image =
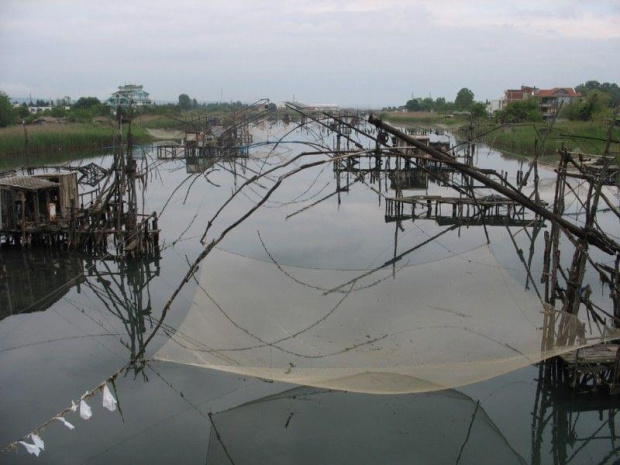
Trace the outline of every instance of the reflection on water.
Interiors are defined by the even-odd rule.
[[[98,261],[91,261],[87,262],[88,278],[85,284],[94,296],[109,313],[117,317],[122,324],[128,337],[126,345],[128,347],[130,360],[135,360],[144,347],[145,338],[154,325],[152,318],[151,282],[160,275],[160,258],[148,258],[146,259],[114,262]]]
[[[593,392],[575,397],[575,391],[568,388],[567,378],[573,374],[562,368],[557,361],[549,361],[539,365],[539,378],[536,391],[536,401],[532,414],[532,464],[551,463],[555,464],[576,463],[584,463],[589,460],[593,463],[617,463],[620,450],[619,439],[617,431],[617,414],[620,408],[620,399],[616,396],[609,397],[606,393]],[[596,455],[592,452],[596,443],[608,444]],[[589,419],[592,423],[589,427],[583,428]]]
[[[153,326],[152,315],[151,281],[160,274],[160,258],[151,258],[140,260],[118,261],[102,259],[94,259],[51,249],[39,248],[23,250],[8,248],[2,250],[0,284],[0,306],[2,319],[15,314],[45,311],[64,297],[74,288],[78,294],[87,294],[89,299],[113,316],[124,326],[128,339],[127,344],[132,360],[142,348],[145,336]]]
[[[71,287],[80,285],[84,281],[83,272],[84,268],[83,261],[80,257],[53,249],[29,249],[23,250],[7,248],[0,253],[0,320],[15,314],[43,311],[62,298]]]
[[[207,350],[236,349],[234,337],[249,329],[264,341],[260,361],[269,367],[299,339],[305,355],[322,351],[317,338],[351,336],[348,347],[360,343],[355,332],[379,313],[386,332],[404,331],[413,311],[426,322],[472,320],[462,306],[472,288],[457,289],[455,282],[429,282],[427,296],[411,298],[412,286],[399,287],[418,265],[447,272],[462,269],[462,284],[471,281],[471,271],[489,263],[468,263],[471,254],[490,239],[489,257],[504,275],[489,271],[486,286],[505,278],[536,301],[542,264],[542,224],[522,229],[504,221],[487,230],[473,221],[448,223],[440,219],[452,216],[452,208],[432,206],[431,215],[404,213],[388,219],[386,198],[445,195],[446,183],[465,183],[449,173],[432,176],[423,171],[361,165],[376,162],[370,157],[348,165],[326,163],[285,182],[242,227],[234,229],[201,266],[204,281],[196,275],[172,308],[138,372],[125,372],[116,381],[123,417],[96,410],[87,424],[75,417],[76,431],[47,428],[45,460],[51,463],[168,463],[174,459],[189,463],[221,463],[612,463],[616,458],[616,399],[579,398],[561,394],[563,385],[546,374],[560,372],[558,365],[546,370],[532,366],[457,390],[390,396],[379,396],[300,387],[258,378],[151,361],[154,353],[170,336],[177,335],[201,285],[220,308],[203,321],[212,333]],[[278,150],[258,148],[242,160],[175,160],[159,164],[145,196],[146,211],[157,211],[171,199],[160,221],[163,240],[161,261],[144,262],[78,259],[33,249],[13,254],[2,249],[2,311],[8,301],[13,305],[0,325],[0,382],[4,388],[0,415],[11,420],[0,422],[0,445],[7,444],[50,417],[138,354],[160,318],[162,308],[201,249],[198,242],[215,211],[229,199],[232,189],[295,154],[285,144]],[[244,190],[214,222],[208,241],[260,201],[277,177],[278,172]],[[474,159],[508,171],[520,165],[479,147]],[[299,294],[325,295],[333,305],[312,307],[287,305]],[[370,355],[397,348],[367,341],[385,336],[363,332],[362,340]],[[437,293],[449,303],[433,309],[414,306]],[[454,338],[443,342],[442,354],[448,359],[463,350]],[[595,304],[604,299],[595,273],[587,272]],[[286,129],[266,126],[255,137],[272,140]],[[498,340],[511,346],[519,331],[512,326]],[[389,311],[399,302],[410,311],[397,318]],[[502,294],[489,320],[500,319]],[[30,460],[22,451],[9,457],[20,463]],[[310,329],[297,337],[289,323]],[[314,135],[294,133],[292,138],[314,140]],[[477,298],[490,302],[484,287]],[[418,283],[432,278],[419,271]],[[37,308],[37,315],[14,315]],[[239,362],[238,353],[224,354]],[[480,214],[473,205],[470,219]],[[299,367],[286,365],[292,374]],[[260,279],[251,279],[256,269]],[[327,319],[319,319],[333,308]]]
[[[261,463],[285,464],[346,463],[364,464],[377,463],[409,463],[476,464],[487,463],[522,464],[527,463],[511,446],[478,402],[458,392],[449,390],[412,396],[368,396],[307,388],[296,388],[214,414],[207,456],[208,464],[227,464],[233,462],[238,464]]]

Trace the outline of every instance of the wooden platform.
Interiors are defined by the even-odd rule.
[[[615,363],[617,354],[620,347],[618,344],[599,344],[563,354],[559,356],[567,365],[575,366],[598,365],[610,365]]]
[[[452,225],[457,224],[461,225],[514,226],[526,227],[533,226],[541,222],[540,218],[528,214],[525,208],[512,200],[497,196],[491,196],[475,198],[467,197],[448,197],[420,195],[415,196],[387,198],[385,218],[386,222],[421,219],[435,220],[439,225]],[[410,212],[405,212],[405,205],[411,205]]]

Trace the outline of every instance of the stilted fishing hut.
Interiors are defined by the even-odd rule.
[[[60,235],[64,234],[68,228],[70,219],[73,211],[76,207],[79,198],[76,173],[58,173],[51,175],[25,176],[13,176],[0,179],[0,234],[2,242],[25,245],[30,243],[49,242],[54,243],[58,241]]]

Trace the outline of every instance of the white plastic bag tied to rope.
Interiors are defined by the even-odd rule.
[[[28,453],[32,454],[38,457],[41,451],[41,449],[34,444],[30,444],[24,441],[19,441],[19,444],[23,445]]]
[[[91,418],[92,414],[92,411],[89,405],[82,399],[80,402],[80,416],[83,420],[87,420]]]
[[[106,384],[103,388],[103,407],[112,412],[116,410],[117,401],[112,394]]]
[[[63,417],[61,416],[62,417],[58,417],[57,420],[64,424],[68,429],[72,430],[76,427],[74,425],[69,422]]]
[[[33,433],[30,436],[33,441],[34,445],[38,447],[39,449],[44,450],[45,450],[45,448],[43,440],[37,435]]]
[[[36,433],[44,429],[55,420],[59,421],[70,430],[75,429],[75,426],[66,420],[63,415],[70,412],[75,413],[79,411],[79,416],[84,420],[89,420],[92,416],[92,408],[87,404],[86,399],[99,391],[102,391],[103,397],[103,407],[111,411],[116,411],[118,402],[109,389],[107,385],[108,382],[114,382],[115,377],[127,366],[124,366],[113,375],[100,384],[91,391],[86,391],[80,399],[77,405],[75,401],[71,401],[71,406],[60,412],[37,429],[22,438],[24,440],[16,440],[0,451],[3,452],[16,449],[19,443],[23,446],[29,454],[32,454],[38,457],[41,451],[45,450],[45,445],[40,436]],[[32,439],[33,443],[26,442],[29,438]]]

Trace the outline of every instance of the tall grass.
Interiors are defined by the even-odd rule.
[[[26,152],[26,136],[28,143],[28,153],[32,155],[36,154],[83,151],[99,149],[112,146],[114,138],[114,131],[113,127],[82,123],[72,123],[68,124],[30,125],[25,127],[28,136],[24,133],[24,126],[13,126],[0,129],[0,157],[9,157],[24,156]],[[135,143],[144,143],[150,139],[144,128],[134,124],[132,128]]]
[[[598,155],[603,153],[606,145],[607,129],[603,123],[597,122],[575,122],[559,122],[552,128],[545,124],[533,123],[526,123],[498,129],[485,136],[484,142],[494,148],[511,152],[521,155],[532,156],[536,153],[536,148],[545,155],[551,155],[557,153],[563,146],[570,151],[579,150],[584,153]],[[614,138],[617,139],[617,130]],[[614,150],[614,145],[610,148]]]
[[[563,146],[570,151],[579,150],[586,154],[601,155],[605,149],[609,123],[605,120],[584,122],[578,121],[566,121],[558,122],[551,128],[547,123],[519,123],[497,129],[498,123],[489,120],[479,125],[476,132],[480,134],[490,132],[480,140],[495,149],[523,156],[535,156],[537,147],[542,156],[554,156]],[[442,126],[452,126],[455,130],[457,125],[461,125],[461,129],[465,128],[467,120],[462,117],[449,118],[441,114],[425,112],[411,112],[407,113],[393,112],[387,112],[379,115],[384,119],[394,123],[417,125]],[[620,160],[620,144],[612,143],[609,151]],[[612,140],[620,140],[620,128],[615,127],[612,136]],[[465,137],[464,131],[456,130],[461,137]]]
[[[187,124],[183,121],[194,119],[195,115],[180,115],[171,117],[166,115],[146,115],[137,117],[134,121],[134,125],[147,129],[170,129],[179,130],[186,129]]]

